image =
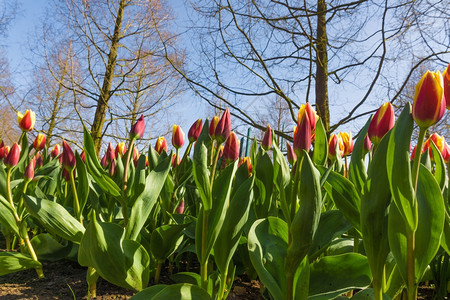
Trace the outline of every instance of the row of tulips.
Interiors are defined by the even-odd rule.
[[[450,246],[450,229],[448,181],[449,145],[436,133],[424,142],[426,130],[441,119],[449,102],[449,68],[443,74],[427,72],[418,83],[413,106],[407,105],[396,122],[392,105],[385,102],[361,130],[355,142],[350,133],[341,132],[328,138],[321,120],[309,104],[301,105],[291,147],[288,142],[286,157],[280,150],[269,125],[260,144],[253,142],[249,157],[239,157],[239,140],[232,130],[230,110],[209,120],[198,120],[189,128],[187,141],[180,126],[173,126],[172,143],[174,150],[169,153],[167,142],[163,136],[141,156],[134,143],[144,135],[145,125],[143,116],[132,126],[127,144],[123,141],[114,148],[110,143],[102,159],[97,157],[91,135],[85,128],[83,152],[74,151],[66,141],[50,150],[45,147],[45,136],[41,134],[29,145],[27,132],[34,130],[35,118],[32,110],[18,116],[19,125],[23,132],[19,141],[10,147],[0,144],[0,221],[8,252],[0,252],[0,275],[35,268],[39,277],[45,276],[41,261],[70,259],[87,268],[88,293],[95,297],[97,279],[101,277],[116,285],[139,291],[132,299],[226,299],[236,275],[244,273],[263,282],[262,294],[275,299],[328,299],[352,297],[352,290],[362,290],[354,298],[386,299],[404,296],[415,300],[419,282],[430,280],[440,284],[439,293],[445,293]],[[416,146],[420,155],[411,155],[411,138],[415,120],[421,130]],[[164,265],[168,265],[174,285],[158,284]],[[187,267],[180,272],[181,264],[190,265],[197,260],[200,266],[196,272]],[[183,156],[178,150],[187,144]]]

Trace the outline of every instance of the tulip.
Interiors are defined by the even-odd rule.
[[[160,155],[163,150],[166,152],[167,152],[167,144],[166,139],[162,136],[161,136],[156,140],[155,149]]]
[[[54,158],[58,156],[61,152],[61,148],[59,144],[55,144],[55,145],[52,150],[51,153],[50,152],[52,158]]]
[[[215,129],[214,135],[215,137],[218,141],[220,143],[227,140],[230,134],[231,130],[231,121],[229,109],[227,108],[218,123]]]
[[[133,154],[132,158],[135,164],[136,167],[137,163],[137,162],[140,156],[139,151],[135,146],[133,149]]]
[[[116,166],[116,160],[114,160],[116,159],[112,160],[111,164],[110,165],[109,174],[112,178],[115,174]]]
[[[302,117],[299,124],[298,125],[295,129],[294,132],[294,140],[293,145],[294,151],[298,157],[299,156],[300,156],[302,152],[300,151],[304,150],[309,151],[311,146],[311,124],[309,120],[309,116],[306,112]]]
[[[80,157],[83,162],[86,162],[85,151],[83,150],[80,155]]]
[[[115,151],[115,149],[113,148],[111,143],[110,142],[106,151],[103,159],[102,160],[102,165],[105,169],[108,165],[110,165],[112,161],[116,158]]]
[[[446,142],[444,137],[436,133],[433,133],[427,140],[425,143],[423,152],[427,149],[429,149],[431,141],[435,144],[436,148],[438,149],[442,156],[445,161],[448,162],[448,157],[450,154],[448,150],[448,145]],[[432,156],[431,148],[430,150],[430,158],[433,159],[433,154]]]
[[[9,152],[4,160],[5,165],[8,167],[13,167],[17,165],[19,161],[21,149],[19,145],[16,143],[14,143]]]
[[[367,133],[364,140],[363,149],[363,153],[366,154],[369,152],[372,146],[371,140],[370,139]]]
[[[287,142],[287,158],[289,163],[293,166],[295,163],[297,159],[297,157],[294,150],[292,146]]]
[[[25,180],[28,181],[32,180],[34,177],[35,168],[36,164],[36,157],[33,157],[30,161],[26,168],[25,167],[24,176]]]
[[[373,144],[377,145],[381,140],[386,133],[393,128],[395,121],[394,110],[392,105],[390,102],[386,102],[378,109],[371,121],[369,125],[368,132],[369,137]]]
[[[339,134],[339,138],[340,138],[343,144],[344,148],[342,156],[350,155],[352,152],[354,146],[354,142],[353,142],[351,133],[347,132],[340,132]]]
[[[69,171],[67,169],[63,168],[62,173],[62,175],[67,182],[70,182],[71,180]],[[74,168],[72,172],[72,173],[75,179],[76,172],[76,168]]]
[[[180,157],[175,154],[177,153],[173,153],[172,156],[172,167],[174,168],[180,164],[181,163],[181,159]],[[178,159],[175,158],[179,157],[178,158]]]
[[[444,148],[442,154],[444,160],[446,164],[448,164],[450,160],[450,147],[448,143],[446,141],[444,144]]]
[[[35,156],[36,160],[36,167],[42,167],[43,165],[43,156],[42,156],[40,151],[38,152],[37,152]]]
[[[115,149],[115,157],[122,156],[123,156],[127,149],[125,143],[126,142],[121,142],[119,143],[118,143]]]
[[[267,125],[267,129],[266,130],[262,141],[261,146],[265,151],[268,151],[272,146],[272,131],[270,125]]]
[[[20,112],[17,113],[19,126],[20,127],[22,131],[32,131],[35,125],[35,114],[34,112],[30,110],[26,110],[25,114],[21,114]]]
[[[444,96],[446,100],[446,108],[449,109],[450,109],[450,64],[449,64],[442,74],[443,78],[444,94]]]
[[[70,146],[63,140],[63,147],[62,160],[62,164],[67,171],[69,172],[73,170],[75,168],[76,164],[76,160],[73,152]]]
[[[328,152],[330,159],[336,159],[337,155],[342,156],[342,154],[344,151],[344,145],[339,135],[333,134],[330,137],[328,145],[329,147],[329,152]]]
[[[45,146],[46,142],[46,136],[44,134],[40,133],[39,133],[35,139],[33,143],[33,146],[36,151],[42,150]]]
[[[9,154],[5,151],[10,149],[7,149],[7,146],[5,146],[3,141],[1,141],[0,146],[0,160],[2,160]]]
[[[243,157],[241,158],[240,158],[238,166],[239,167],[244,164],[246,164],[248,170],[249,176],[252,174],[252,165],[249,157]]]
[[[178,214],[183,214],[185,206],[185,201],[186,200],[182,199],[175,212]]]
[[[133,139],[137,139],[141,138],[144,134],[145,130],[145,123],[143,115],[141,115],[141,116],[137,121],[131,128],[130,133],[130,138]]]
[[[218,116],[214,116],[211,121],[209,128],[209,134],[212,139],[216,138],[215,137],[215,130],[217,126],[219,121],[219,117]]]
[[[188,139],[190,143],[196,142],[203,128],[202,119],[198,119],[191,127],[189,130],[188,135]]]
[[[226,141],[223,149],[223,153],[222,156],[227,164],[228,164],[238,159],[239,156],[240,144],[239,140],[234,132],[231,132]]]
[[[416,86],[413,105],[412,108],[412,115],[415,121],[420,128],[427,128],[438,122],[444,114],[446,105],[444,97],[443,80],[442,76],[439,71],[435,72],[427,71]]]
[[[307,104],[302,104],[299,110],[298,115],[298,124],[299,124],[301,119],[302,119],[303,114],[307,114],[309,119],[311,131],[313,135],[315,133],[315,129],[317,121],[319,117],[315,111],[309,103],[305,103]]]
[[[173,125],[172,140],[172,145],[177,149],[181,148],[184,144],[184,133],[180,126],[178,125]]]

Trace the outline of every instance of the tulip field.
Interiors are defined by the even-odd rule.
[[[283,300],[302,299],[416,299],[419,285],[431,286],[436,299],[444,299],[450,289],[450,214],[449,171],[450,148],[442,135],[427,130],[442,118],[450,106],[450,66],[443,72],[427,72],[417,84],[414,102],[404,106],[397,118],[391,103],[384,103],[359,131],[355,140],[349,132],[327,135],[325,128],[310,104],[301,105],[292,139],[282,152],[269,125],[261,141],[253,140],[249,156],[242,158],[239,139],[233,128],[230,112],[227,108],[222,116],[195,121],[186,136],[181,127],[173,125],[172,150],[163,136],[143,154],[137,151],[134,143],[144,135],[145,121],[142,116],[131,128],[128,140],[115,145],[109,144],[105,153],[98,157],[89,130],[84,128],[83,150],[78,152],[64,140],[50,148],[45,148],[46,136],[38,133],[32,143],[28,140],[35,126],[35,117],[31,109],[17,116],[22,133],[19,141],[10,145],[0,144],[0,220],[6,251],[0,252],[0,275],[32,269],[40,279],[46,276],[45,261],[71,260],[86,268],[87,297],[96,297],[99,277],[117,286],[134,291],[133,299],[226,299],[236,278],[243,275],[260,282],[262,296],[267,299]],[[172,284],[160,283],[162,273],[168,273]],[[420,129],[418,139],[412,138],[416,126]],[[180,272],[180,265],[192,267]]]

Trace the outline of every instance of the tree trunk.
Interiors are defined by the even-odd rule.
[[[91,133],[97,154],[100,152],[103,134],[102,132],[109,101],[111,96],[111,86],[117,59],[117,52],[121,35],[122,20],[123,18],[124,10],[127,0],[121,0],[119,6],[115,23],[114,33],[111,42],[110,51],[108,55],[108,61],[102,86],[95,113],[94,120],[92,124]]]
[[[327,53],[327,44],[326,21],[326,5],[325,0],[317,0],[317,23],[316,52],[316,78],[315,82],[316,108],[317,112],[323,123],[328,136],[329,136],[330,124],[328,90],[328,75],[327,66],[328,62]]]

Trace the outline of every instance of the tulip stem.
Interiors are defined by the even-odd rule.
[[[292,189],[291,211],[290,216],[290,222],[289,224],[293,221],[295,216],[297,205],[297,197],[299,181],[301,165],[302,165],[303,151],[301,151],[298,156],[296,164],[294,166],[294,179]]]
[[[80,206],[76,188],[74,175],[73,170],[69,172],[70,174],[70,179],[72,187],[73,198],[73,206],[75,214],[75,215],[79,220],[82,225],[83,223],[80,208]]]
[[[419,167],[421,158],[423,143],[424,137],[427,130],[427,128],[422,128],[421,126],[419,133],[418,141],[414,158],[412,171],[413,179],[413,183],[414,191],[417,192],[417,185],[418,181]]]
[[[220,145],[218,145],[217,148],[215,155],[214,162],[212,170],[211,181],[210,180],[211,191],[213,185],[215,174],[216,169],[218,160],[220,153]]]
[[[131,152],[135,149],[132,149],[134,145],[135,139],[136,138],[132,138],[130,141],[128,149],[127,154],[124,171],[123,186],[123,198],[124,200],[122,204],[122,211],[124,223],[124,227],[126,228],[127,224],[128,215],[127,208],[127,200],[128,194],[127,187],[128,175],[129,165],[131,156]]]
[[[201,279],[201,287],[205,289],[206,290],[207,289],[208,275],[208,258],[206,252],[207,227],[208,221],[208,216],[204,209],[205,208],[201,208],[203,209],[202,227],[201,248],[201,259],[200,257],[201,267],[200,271]]]

